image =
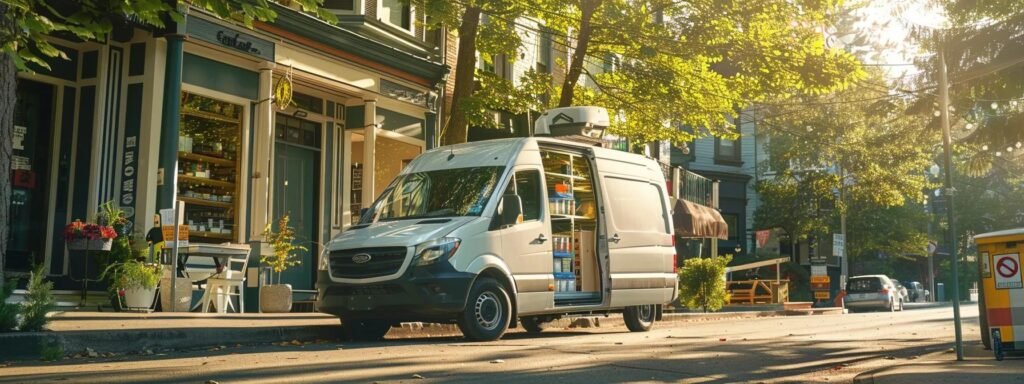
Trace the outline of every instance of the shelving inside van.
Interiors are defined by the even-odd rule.
[[[587,159],[578,154],[546,149],[541,151],[548,192],[548,200],[552,229],[553,273],[555,280],[555,304],[560,306],[571,305],[592,304],[601,302],[599,269],[596,253],[596,198],[593,186],[591,166]]]

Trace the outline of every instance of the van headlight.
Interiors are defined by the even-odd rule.
[[[442,260],[450,258],[458,249],[461,243],[461,239],[452,237],[446,237],[422,243],[416,246],[413,265],[420,266],[430,265]]]
[[[322,248],[319,257],[318,270],[325,271],[329,269],[329,263],[330,247],[334,240],[328,241],[328,243],[321,247]]]

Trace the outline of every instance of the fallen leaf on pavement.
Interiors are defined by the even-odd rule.
[[[504,363],[506,362],[502,359],[497,359],[493,360],[489,362],[493,364],[499,364]]]
[[[423,379],[425,378],[421,375],[417,374],[413,374],[412,377],[412,378],[419,379]]]

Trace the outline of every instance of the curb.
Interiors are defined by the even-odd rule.
[[[341,331],[337,325],[305,325],[282,327],[225,327],[117,330],[103,331],[81,331],[14,333],[0,334],[0,361],[38,359],[43,356],[59,353],[67,355],[95,353],[104,354],[136,354],[156,351],[213,348],[227,345],[273,343],[299,341],[338,340]],[[662,323],[678,323],[746,319],[766,317],[787,316],[786,311],[759,311],[755,312],[683,313],[663,313]],[[461,332],[456,325],[411,322],[392,328],[387,338],[396,339],[461,336]],[[611,328],[624,326],[623,318],[619,314],[566,317],[546,324],[547,329]],[[518,327],[514,332],[523,331]]]

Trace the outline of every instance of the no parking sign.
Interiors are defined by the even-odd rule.
[[[1017,289],[1024,288],[1024,283],[1021,278],[1021,267],[1019,254],[1003,254],[992,257],[994,261],[993,265],[996,289]]]

